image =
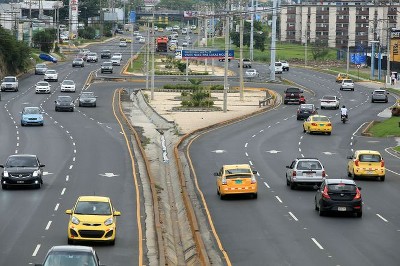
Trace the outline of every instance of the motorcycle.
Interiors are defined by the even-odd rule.
[[[347,115],[341,115],[341,120],[343,124],[345,124],[348,118]]]

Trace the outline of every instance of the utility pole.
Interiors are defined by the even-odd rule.
[[[208,13],[208,9],[206,6],[205,12],[206,14],[204,18],[204,31],[205,43],[205,47],[209,46],[208,45],[208,22],[207,17]],[[207,72],[207,68],[208,62],[207,58],[205,58],[205,72]]]
[[[240,46],[240,59],[239,57],[240,67],[239,71],[240,73],[240,101],[243,101],[244,99],[244,89],[243,70],[243,32],[244,28],[243,26],[244,22],[243,17],[243,4],[241,0],[240,3],[240,23],[239,28]]]
[[[254,0],[252,0],[251,3],[251,23],[250,40],[250,60],[253,61],[254,59],[253,53],[254,41],[254,10]]]
[[[151,100],[154,100],[154,84],[155,66],[154,60],[155,54],[154,56],[155,51],[154,42],[155,44],[154,35],[154,21],[155,17],[154,14],[154,10],[155,6],[153,6],[152,22],[151,26],[152,25],[151,29],[153,34],[152,35],[151,39],[149,41],[149,46],[151,50],[151,54],[152,56],[151,60],[152,64],[151,73]]]
[[[150,23],[148,18],[147,21],[147,43],[145,51],[146,53],[146,86],[146,90],[148,90],[149,86],[149,65],[150,49],[149,50],[150,42],[150,32],[149,27],[150,29]],[[132,33],[134,30],[135,29],[132,29]],[[132,41],[133,43],[133,40]]]
[[[228,61],[229,33],[229,22],[230,4],[230,0],[227,0],[226,12],[225,27],[225,52],[224,71],[224,85],[223,104],[223,112],[226,113],[227,111],[227,94],[229,89],[228,78]]]
[[[375,41],[375,40],[370,42],[372,47],[371,56],[371,74],[370,79],[373,80],[374,80],[375,62],[375,43],[377,43],[380,41]]]
[[[387,31],[388,29],[387,38],[387,64],[386,79],[385,86],[386,88],[386,84],[391,84],[391,78],[390,59],[391,59],[390,52],[391,54],[390,49],[391,48],[390,46],[391,34],[391,30],[389,26],[389,21],[387,21]]]
[[[349,73],[350,57],[350,45],[349,40],[348,38],[347,47],[347,58],[346,63],[347,61],[346,66],[346,71],[347,75]]]
[[[215,31],[215,16],[214,18],[215,11],[215,7],[213,2],[212,7],[212,46],[214,50],[215,46],[214,48]],[[214,77],[215,73],[215,61],[213,57],[212,59],[212,74]]]
[[[273,7],[272,24],[271,43],[271,52],[270,71],[270,80],[275,81],[275,71],[276,43],[276,30],[277,10],[277,0],[273,0]]]
[[[32,26],[33,28],[32,21],[32,0],[30,0],[29,3],[29,35],[28,46],[31,47],[32,47],[32,35],[33,31]]]

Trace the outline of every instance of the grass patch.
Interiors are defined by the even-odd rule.
[[[129,66],[127,70],[129,72],[143,72],[144,64],[144,55],[143,53],[139,53],[137,58],[133,61],[133,64],[129,64]]]
[[[369,133],[371,133],[373,137],[387,137],[391,136],[400,137],[400,129],[399,125],[400,121],[400,117],[392,117],[390,118],[385,120],[381,122],[379,122],[375,124],[369,129]]]
[[[393,149],[398,152],[400,152],[400,146],[396,146],[398,147],[394,147]]]

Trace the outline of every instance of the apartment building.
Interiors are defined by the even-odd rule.
[[[400,28],[400,1],[389,1],[365,0],[361,1],[309,1],[311,0],[300,3],[286,4],[282,4],[280,8],[280,40],[285,42],[302,43],[306,42],[311,43],[321,42],[333,48],[335,47],[340,48],[349,46],[352,47],[358,46],[367,47],[371,45],[371,41],[379,41],[382,47],[386,47],[391,28]]]

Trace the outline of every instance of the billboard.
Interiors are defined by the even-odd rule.
[[[77,38],[78,34],[78,0],[70,0],[69,5],[69,29],[70,39],[74,39]]]
[[[189,18],[196,17],[201,14],[200,13],[199,11],[184,11],[184,18]]]
[[[182,50],[182,58],[194,58],[198,59],[205,58],[203,59],[210,58],[221,58],[225,57],[225,50]],[[228,50],[228,56],[229,58],[233,58],[234,56],[234,50]]]

